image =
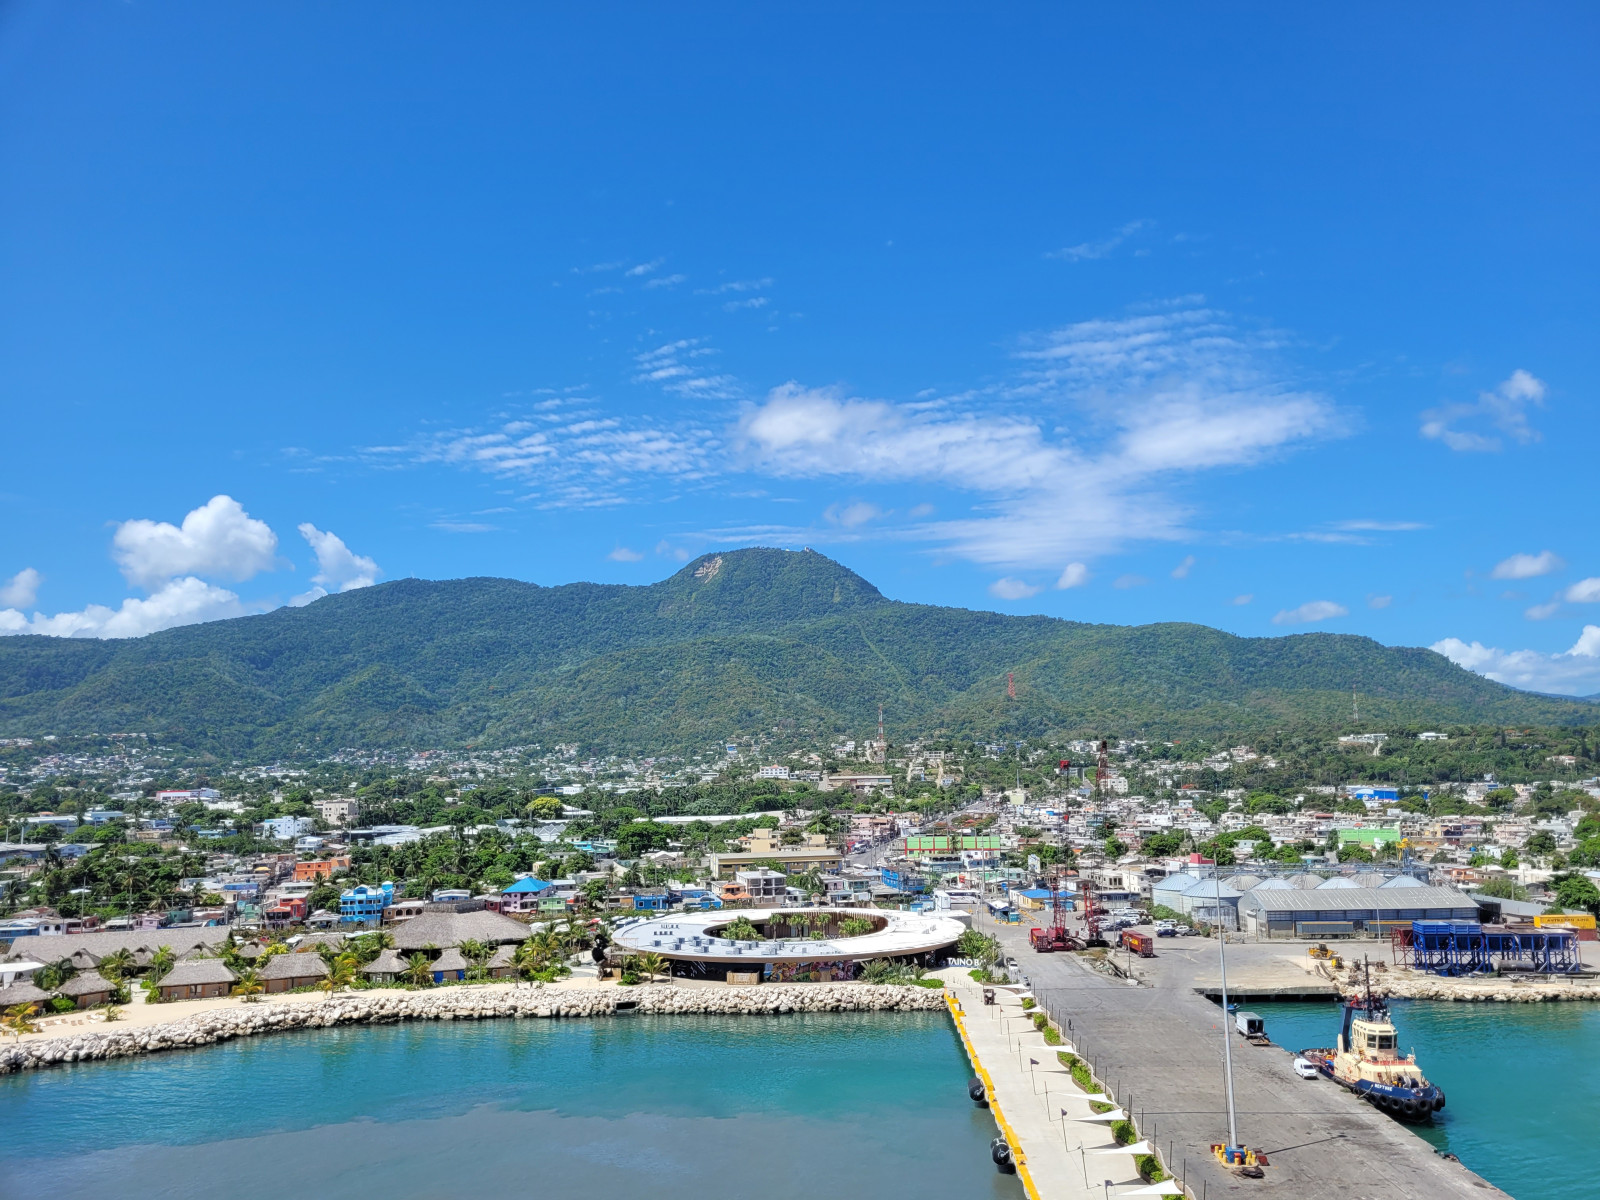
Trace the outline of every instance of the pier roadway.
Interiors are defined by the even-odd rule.
[[[1118,1104],[1127,1108],[1168,1169],[1186,1183],[1188,1195],[1199,1200],[1256,1192],[1308,1200],[1436,1200],[1474,1196],[1497,1200],[1505,1194],[1458,1163],[1443,1158],[1410,1130],[1330,1082],[1302,1080],[1292,1072],[1290,1055],[1276,1047],[1255,1047],[1235,1035],[1232,1042],[1238,1133],[1243,1144],[1267,1153],[1270,1163],[1261,1181],[1240,1177],[1219,1164],[1209,1146],[1227,1140],[1221,1009],[1193,989],[1216,972],[1217,943],[1195,938],[1161,940],[1155,960],[1137,960],[1136,970],[1146,978],[1140,987],[1097,973],[1072,954],[1038,954],[1027,945],[1027,929],[980,920],[980,928],[996,935],[1020,966],[1034,994],[1056,1020]],[[1243,946],[1241,968],[1266,948]],[[1330,1002],[1328,1043],[1332,1043],[1337,1010]],[[1230,984],[1235,955],[1229,946]]]
[[[1118,1149],[1106,1123],[1085,1120],[1093,1115],[1089,1101],[1028,1019],[1016,995],[1001,992],[995,1005],[982,1004],[982,989],[962,970],[945,970],[939,974],[946,981],[954,1015],[975,1070],[985,1082],[996,1122],[1019,1158],[1018,1171],[1030,1200],[1098,1200],[1115,1195],[1144,1186],[1135,1168],[1133,1155]]]

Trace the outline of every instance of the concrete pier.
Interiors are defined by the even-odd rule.
[[[1215,1160],[1209,1146],[1228,1140],[1222,1045],[1225,1018],[1220,1007],[1197,992],[1216,970],[1217,943],[1195,938],[1161,940],[1156,958],[1131,962],[1136,984],[1093,971],[1074,954],[1038,954],[1028,947],[1026,930],[982,921],[983,932],[995,933],[1026,975],[1032,990],[1118,1104],[1127,1109],[1166,1167],[1196,1200],[1211,1200],[1252,1191],[1285,1189],[1298,1200],[1440,1200],[1464,1196],[1503,1197],[1504,1193],[1457,1162],[1443,1158],[1412,1131],[1330,1082],[1299,1080],[1283,1050],[1232,1042],[1238,1134],[1242,1143],[1269,1156],[1264,1180],[1245,1179]],[[1267,970],[1268,951],[1245,946],[1238,956],[1242,975],[1256,967],[1259,986],[1292,963]],[[1233,983],[1235,954],[1230,946],[1229,978]],[[1290,978],[1269,986],[1295,986]],[[1330,1025],[1337,1012],[1329,1003]]]
[[[976,1074],[984,1081],[995,1120],[1012,1148],[1019,1175],[1031,1200],[1105,1200],[1108,1193],[1113,1196],[1145,1185],[1135,1169],[1134,1155],[1116,1146],[1108,1122],[1088,1120],[1094,1115],[1088,1100],[1059,1061],[1056,1047],[1047,1046],[1014,993],[999,991],[995,1005],[982,1004],[982,988],[960,970],[940,972],[946,981],[952,1011]]]

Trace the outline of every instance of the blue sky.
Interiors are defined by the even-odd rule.
[[[574,14],[512,5],[10,4],[0,22],[0,393],[9,453],[0,495],[0,629],[110,637],[263,608],[404,575],[651,582],[704,550],[751,544],[816,547],[902,599],[1123,623],[1188,619],[1255,636],[1318,629],[1428,646],[1521,687],[1600,692],[1600,558],[1595,513],[1599,15],[1587,5],[1352,7],[1334,15],[1246,5],[1102,11],[1062,6],[611,6]]]

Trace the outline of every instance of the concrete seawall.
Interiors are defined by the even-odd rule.
[[[72,1063],[123,1058],[175,1049],[196,1048],[241,1037],[347,1025],[512,1018],[588,1018],[627,1012],[692,1015],[766,1015],[821,1012],[944,1011],[946,1004],[942,991],[918,987],[812,984],[711,990],[652,985],[626,989],[456,988],[417,992],[389,990],[349,993],[297,1003],[262,1005],[246,1004],[204,1012],[169,1023],[50,1038],[37,1038],[0,1047],[0,1075]]]

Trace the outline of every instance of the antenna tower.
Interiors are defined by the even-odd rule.
[[[1359,711],[1356,686],[1352,685],[1352,703],[1353,719],[1355,723],[1359,724]]]
[[[1010,699],[1016,699],[1017,695],[1014,680],[1014,674],[1008,671],[1007,680],[1007,694]]]
[[[1095,791],[1097,800],[1103,799],[1105,791],[1105,781],[1109,771],[1108,743],[1106,739],[1102,738],[1099,743],[1096,767]]]
[[[877,739],[881,747],[885,746],[884,724],[883,717],[883,705],[880,703],[878,707],[878,716]]]

